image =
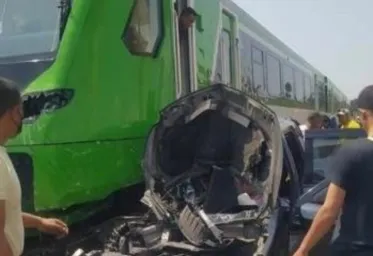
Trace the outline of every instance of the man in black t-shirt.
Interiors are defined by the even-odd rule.
[[[312,224],[306,236],[294,256],[304,256],[308,255],[310,250],[330,229],[338,218],[340,212],[342,211],[341,220],[341,225],[339,235],[332,245],[332,255],[339,256],[373,256],[373,84],[363,89],[358,97],[357,103],[360,113],[360,117],[362,125],[368,135],[368,138],[358,139],[350,143],[345,143],[336,153],[331,160],[330,167],[326,175],[330,182],[326,198],[324,203],[316,215]]]

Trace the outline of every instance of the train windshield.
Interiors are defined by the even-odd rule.
[[[5,58],[17,56],[19,57],[24,56],[37,54],[50,53],[56,50],[59,42],[60,16],[60,10],[58,7],[60,3],[60,0],[0,0],[0,58]]]

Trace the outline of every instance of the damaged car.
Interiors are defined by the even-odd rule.
[[[93,227],[77,241],[66,245],[66,250],[73,256],[96,255],[232,255],[238,256],[257,255],[288,255],[290,217],[296,197],[292,196],[293,186],[298,183],[293,170],[287,173],[283,172],[283,162],[291,169],[295,169],[293,161],[289,164],[285,159],[284,152],[290,154],[290,150],[284,151],[284,136],[278,119],[272,110],[241,92],[220,84],[193,93],[178,100],[165,108],[161,113],[159,122],[153,127],[148,136],[143,162],[143,166],[146,188],[142,202],[149,210],[140,216],[120,216]],[[281,183],[287,183],[288,193],[280,192]]]

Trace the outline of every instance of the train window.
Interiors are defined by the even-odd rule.
[[[304,79],[305,83],[305,98],[306,100],[310,98],[311,96],[311,80],[309,76],[305,75]]]
[[[267,55],[267,70],[268,92],[270,96],[281,96],[281,82],[280,65],[280,61],[270,55]]]
[[[254,62],[253,65],[254,83],[255,85],[253,89],[252,87],[252,93],[256,94],[258,97],[259,92],[263,91],[264,89],[264,69],[263,65],[257,64],[259,63]]]
[[[0,58],[14,57],[37,54],[52,53],[57,49],[59,42],[61,11],[57,6],[60,4],[60,0],[35,0],[31,1],[17,0],[12,0],[6,1],[2,0],[0,3],[1,16],[0,14]]]
[[[217,55],[216,63],[215,72],[214,82],[222,82],[222,74],[223,70],[222,59],[222,40],[219,40],[218,50]]]
[[[310,76],[306,75],[305,76],[305,102],[311,106],[314,107],[315,103],[314,87]]]
[[[151,56],[155,55],[160,44],[163,34],[162,28],[163,28],[161,11],[162,9],[162,1],[158,0],[135,0],[130,16],[129,21],[127,25],[123,34],[122,39],[124,43],[130,52],[135,55]]]
[[[222,54],[222,65],[223,63],[222,81],[228,85],[231,85],[232,79],[232,66],[233,62],[232,58],[231,41],[231,37],[230,32],[224,29],[222,31],[221,38],[222,48],[221,46]]]
[[[251,49],[250,42],[250,38],[247,34],[242,31],[239,32],[240,48],[240,52],[241,72],[241,85],[243,90],[247,92],[249,91],[252,86],[252,77],[251,56],[251,52],[246,49]]]
[[[295,86],[296,100],[302,102],[304,102],[305,101],[304,96],[304,81],[302,72],[298,71],[295,71]]]
[[[326,109],[327,105],[327,97],[325,89],[325,86],[323,82],[319,81],[317,86],[318,94],[319,108],[322,110],[327,112],[328,110]]]
[[[263,64],[263,51],[260,50],[255,47],[252,47],[252,53],[254,62],[255,62],[259,64]]]
[[[283,85],[285,96],[285,97],[289,98],[293,98],[294,96],[294,73],[292,68],[285,64],[283,64],[282,69]]]
[[[265,84],[264,83],[264,75],[263,56],[263,51],[255,47],[252,47],[253,68],[253,73],[254,85],[251,89],[251,93],[252,93],[258,96],[260,95],[260,92],[263,92]]]

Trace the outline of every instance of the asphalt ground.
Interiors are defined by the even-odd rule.
[[[330,255],[329,246],[329,242],[331,238],[332,232],[330,232],[322,239],[310,253],[309,256],[326,256]],[[299,246],[304,237],[306,233],[305,231],[298,231],[300,232],[295,232],[291,234],[290,239],[290,256],[291,256]]]
[[[97,225],[110,216],[106,212],[100,216],[97,216],[77,225],[71,227],[71,231],[68,237],[61,240],[57,240],[51,237],[45,236],[41,236],[30,239],[26,242],[26,247],[23,256],[71,256],[74,251],[79,248],[78,244],[87,249],[91,248],[93,251],[99,242],[95,237],[97,233],[89,231],[89,226]],[[311,251],[310,256],[325,256],[329,255],[328,246],[331,234],[329,234]],[[293,231],[290,237],[289,252],[289,256],[297,249],[305,234],[305,231]]]

